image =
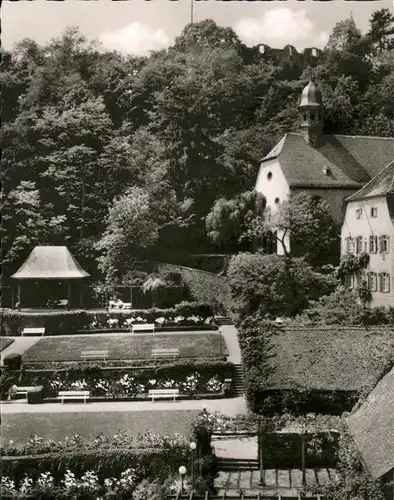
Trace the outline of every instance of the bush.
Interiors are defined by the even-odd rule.
[[[68,452],[49,453],[26,456],[2,456],[2,476],[8,476],[18,484],[26,474],[36,478],[40,473],[50,472],[57,482],[63,477],[67,470],[70,470],[79,476],[87,471],[92,470],[98,475],[100,480],[109,477],[115,477],[120,471],[132,468],[143,470],[145,478],[159,478],[164,479],[171,473],[177,472],[178,467],[186,462],[190,453],[187,445],[166,449],[161,448],[123,449],[116,447],[112,449],[92,449],[87,451],[79,449]]]
[[[20,370],[21,368],[22,359],[21,355],[16,353],[12,353],[4,357],[3,362],[4,366],[8,368],[10,370]]]
[[[44,397],[44,387],[42,386],[38,386],[31,389],[27,392],[27,400],[28,404],[39,404],[43,403]]]
[[[316,273],[303,259],[294,259],[288,260],[281,256],[243,253],[235,256],[231,259],[227,273],[233,300],[235,305],[233,309],[239,320],[257,314],[262,317],[273,318],[280,316],[292,317],[300,313],[308,307],[310,301],[314,300],[333,291],[338,283],[332,276]]]
[[[41,327],[45,328],[47,334],[67,334],[86,329],[90,321],[90,316],[87,311],[56,311],[37,313],[24,312],[10,309],[3,311],[2,324],[2,335],[7,336],[19,336],[24,327]]]

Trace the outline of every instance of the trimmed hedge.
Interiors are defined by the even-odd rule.
[[[191,316],[199,316],[205,319],[215,316],[212,308],[208,303],[192,302],[182,302],[173,308],[165,309],[154,308],[146,310],[109,310],[108,312],[82,311],[52,311],[36,313],[26,312],[10,309],[2,310],[2,330],[1,334],[4,336],[20,336],[23,328],[28,327],[44,327],[48,335],[64,334],[70,334],[82,331],[89,331],[90,326],[93,322],[104,323],[111,318],[123,318],[140,317],[148,322],[153,322],[160,317],[170,318],[178,316],[190,317]]]
[[[176,449],[159,449],[155,448],[133,449],[99,449],[95,451],[86,451],[76,450],[71,452],[51,453],[27,456],[1,456],[1,474],[10,478],[17,482],[21,481],[25,475],[35,478],[45,472],[49,472],[56,480],[60,480],[68,469],[75,473],[78,478],[89,470],[94,470],[98,476],[102,480],[108,477],[116,477],[120,471],[130,468],[143,468],[145,476],[166,479],[170,473],[176,473],[180,465],[184,465],[190,457],[190,451],[187,447]]]
[[[43,403],[44,399],[44,387],[42,386],[38,386],[31,389],[27,392],[27,402],[30,404],[39,404]]]
[[[22,358],[20,354],[16,353],[12,353],[4,357],[3,362],[4,366],[8,368],[10,370],[20,370],[21,368]]]
[[[55,334],[67,334],[71,332],[86,329],[91,321],[91,317],[87,311],[60,311],[33,313],[9,309],[2,311],[2,336],[20,336],[23,328],[30,327],[45,328],[46,333]]]

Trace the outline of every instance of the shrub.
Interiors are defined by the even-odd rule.
[[[38,386],[31,389],[27,392],[27,402],[30,404],[39,404],[43,403],[44,397],[44,387],[42,386]]]
[[[333,291],[338,282],[330,276],[316,273],[303,259],[295,259],[289,260],[281,256],[243,253],[235,256],[231,259],[227,273],[233,300],[235,305],[233,309],[240,321],[254,314],[258,314],[262,317],[274,318],[278,316],[294,316],[308,307],[309,301],[314,300]]]
[[[5,367],[6,367],[10,370],[20,370],[21,366],[22,359],[21,355],[16,353],[12,353],[4,357],[3,363]]]
[[[54,334],[67,334],[86,329],[90,321],[88,312],[84,311],[51,311],[39,313],[32,313],[8,309],[3,311],[2,331],[2,335],[7,336],[16,336],[20,335],[23,328],[28,327],[44,327],[47,333]]]

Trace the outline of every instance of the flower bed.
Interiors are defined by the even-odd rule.
[[[178,313],[180,308],[164,310],[153,309],[146,311],[112,311],[106,314],[102,313],[94,315],[92,320],[87,327],[87,331],[117,330],[131,329],[132,325],[145,324],[149,323],[154,324],[156,329],[164,331],[173,330],[177,330],[185,328],[192,329],[217,329],[212,312],[208,310],[201,310],[196,314],[187,314],[187,311],[183,314]]]
[[[132,398],[143,399],[148,397],[149,389],[179,389],[181,396],[194,397],[198,395],[224,395],[224,379],[232,376],[234,364],[225,362],[187,362],[185,363],[170,363],[142,369],[119,369],[95,367],[79,367],[55,372],[51,371],[29,370],[23,371],[21,385],[43,385],[45,398],[55,398],[60,390],[89,390],[92,397],[107,399],[128,399]],[[19,374],[4,380],[9,385],[1,391],[5,394]]]
[[[187,460],[190,453],[188,439],[178,434],[161,437],[148,432],[133,439],[126,433],[119,433],[111,437],[99,435],[93,440],[86,440],[77,434],[60,442],[35,437],[17,447],[10,443],[1,449],[2,459],[1,499],[5,496],[31,495],[36,499],[38,493],[47,495],[46,498],[54,498],[81,499],[96,499],[101,495],[112,493],[111,498],[128,499],[139,482],[144,478],[164,481],[167,477],[175,472],[179,466]]]

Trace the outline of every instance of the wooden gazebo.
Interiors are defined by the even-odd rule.
[[[16,304],[17,308],[22,308],[22,287],[24,292],[23,297],[23,307],[42,307],[47,308],[59,306],[63,306],[68,309],[74,306],[83,307],[83,297],[81,281],[90,276],[80,265],[75,258],[65,246],[36,246],[32,251],[24,263],[16,273],[12,275],[12,278],[17,281],[17,299]],[[76,299],[75,291],[78,291],[78,298]]]

